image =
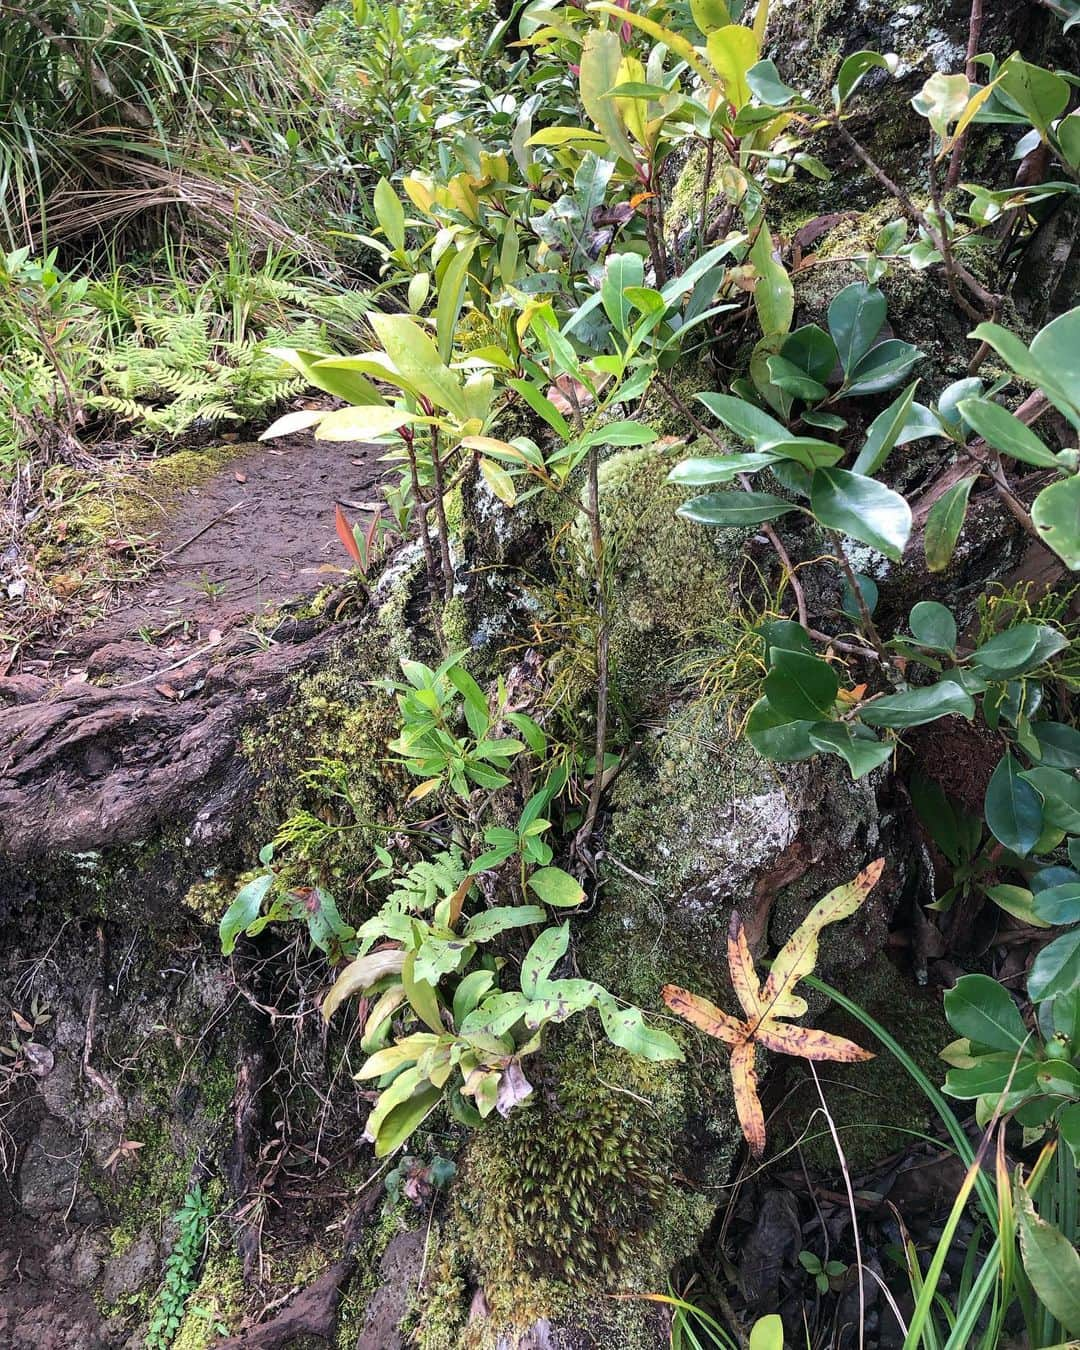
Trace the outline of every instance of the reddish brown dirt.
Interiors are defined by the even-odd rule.
[[[184,490],[173,503],[157,541],[161,560],[148,577],[119,597],[118,603],[88,629],[68,635],[61,644],[40,642],[21,664],[23,673],[63,679],[84,671],[97,680],[170,663],[161,656],[174,658],[289,602],[312,595],[351,566],[335,533],[335,505],[340,502],[351,520],[358,515],[355,504],[374,500],[380,469],[378,448],[350,443],[322,443],[305,434],[241,454],[207,482]]]

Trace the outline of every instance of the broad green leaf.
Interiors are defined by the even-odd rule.
[[[822,723],[812,728],[809,733],[810,743],[820,750],[840,755],[848,764],[853,780],[857,780],[891,759],[895,748],[891,743],[882,742],[871,736],[866,737],[855,735],[847,725],[840,723]]]
[[[714,30],[731,24],[732,18],[725,0],[690,0],[690,10],[694,22],[702,34],[706,36]]]
[[[1021,1051],[1030,1038],[1015,1003],[1003,985],[985,974],[964,975],[944,995],[944,1009],[951,1027],[961,1036],[986,1049],[1016,1054]]]
[[[776,519],[798,508],[792,503],[769,493],[761,492],[729,491],[694,497],[678,509],[678,514],[697,523],[725,527],[747,526]]]
[[[962,399],[957,406],[963,417],[984,440],[996,449],[1020,461],[1037,466],[1057,469],[1059,465],[1056,456],[1027,426],[1011,413],[989,399],[979,398]]]
[[[901,437],[907,423],[919,381],[913,381],[874,421],[868,430],[865,442],[852,467],[853,472],[872,477],[883,465],[894,447],[901,442]]]
[[[752,95],[762,103],[771,107],[783,107],[792,100],[799,97],[798,92],[783,81],[774,62],[770,58],[756,62],[747,72],[746,81]]]
[[[438,999],[433,985],[427,981],[416,977],[415,970],[417,956],[415,952],[411,951],[405,955],[401,968],[401,979],[409,1004],[418,1017],[434,1032],[441,1033],[444,1029],[440,1014]]]
[[[1074,111],[1060,121],[1055,134],[1066,161],[1074,168],[1080,167],[1080,112]]]
[[[928,686],[912,688],[905,692],[876,699],[860,708],[860,718],[867,725],[901,729],[922,725],[944,716],[957,715],[970,719],[975,715],[974,700],[959,685],[947,680]]]
[[[1076,1102],[1062,1109],[1058,1118],[1059,1137],[1069,1148],[1072,1154],[1074,1167],[1080,1168],[1080,1102]]]
[[[870,70],[876,68],[884,69],[891,74],[897,65],[897,56],[890,54],[886,56],[871,50],[863,50],[850,54],[841,64],[836,83],[833,87],[834,106],[839,111],[861,81]]]
[[[1080,570],[1080,475],[1073,474],[1052,484],[1040,492],[1032,505],[1031,516],[1040,537],[1047,546],[1062,559],[1070,570]]]
[[[770,1314],[757,1318],[750,1332],[748,1350],[784,1350],[784,1331],[782,1319],[778,1314]]]
[[[334,1011],[347,998],[357,993],[362,993],[387,976],[400,974],[403,970],[406,954],[400,949],[386,949],[359,957],[341,971],[322,1003],[322,1015],[327,1022]]]
[[[380,178],[373,194],[373,203],[377,221],[394,251],[403,252],[405,244],[405,218],[403,206],[395,190],[385,178]]]
[[[275,347],[268,349],[269,353],[296,369],[312,386],[354,405],[385,405],[385,400],[376,387],[364,374],[352,369],[328,368],[323,365],[323,361],[329,359],[326,354],[297,349]]]
[[[366,1136],[374,1141],[374,1152],[377,1159],[388,1156],[404,1143],[443,1100],[441,1088],[428,1084],[418,1088],[403,1101],[381,1114],[373,1126],[369,1120]]]
[[[439,356],[444,364],[448,366],[452,360],[457,322],[461,312],[471,262],[476,246],[475,239],[466,244],[453,255],[439,281],[438,296],[436,311],[436,331]]]
[[[492,460],[485,458],[481,458],[479,467],[482,476],[496,498],[508,506],[515,506],[517,499],[517,491],[512,477],[503,467]]]
[[[411,317],[397,314],[382,314],[373,312],[368,318],[386,353],[400,374],[435,406],[443,408],[462,421],[469,420],[470,412],[459,378],[441,361],[436,346]]]
[[[760,452],[778,459],[791,459],[809,470],[834,465],[843,455],[843,450],[833,443],[807,437],[796,437],[790,435],[780,440],[764,442],[759,447]]]
[[[273,422],[259,437],[260,441],[270,440],[284,435],[288,435],[317,426],[327,414],[326,409],[296,411],[285,414]]]
[[[914,606],[909,617],[909,628],[920,645],[935,651],[950,652],[955,651],[958,635],[956,621],[950,610],[940,603],[924,600]]]
[[[969,1067],[951,1069],[946,1076],[944,1090],[946,1094],[964,1100],[972,1100],[984,1096],[999,1097],[1008,1084],[1010,1092],[1030,1091],[1034,1086],[1040,1063],[1033,1059],[1024,1059],[1018,1064],[1014,1055],[1007,1053],[994,1053],[977,1057],[975,1063]]]
[[[818,403],[828,395],[827,388],[810,377],[797,366],[782,356],[770,356],[765,359],[770,381],[793,397],[801,399],[808,403]]]
[[[811,489],[811,508],[815,517],[822,525],[867,544],[894,561],[899,562],[911,531],[912,519],[910,507],[902,496],[873,479],[843,469],[819,468],[814,473]]]
[[[626,22],[644,31],[657,42],[663,44],[678,58],[685,61],[710,85],[714,83],[714,75],[691,42],[680,34],[666,28],[646,16],[607,0],[595,0],[587,5],[588,10],[607,14],[621,23]]]
[[[1080,833],[1080,781],[1072,773],[1053,768],[1039,766],[1025,772],[1023,776],[1044,799],[1043,810],[1044,824],[1075,835]]]
[[[723,83],[724,99],[737,111],[750,101],[751,93],[746,74],[757,63],[759,54],[758,41],[751,29],[733,23],[708,33],[706,44],[706,50],[710,61]]]
[[[512,379],[507,382],[543,420],[565,441],[570,441],[573,437],[573,430],[565,418],[536,385],[522,379]]]
[[[638,156],[629,138],[617,100],[605,97],[619,82],[622,59],[622,47],[617,31],[593,29],[586,36],[580,59],[579,89],[582,105],[603,136],[613,154],[637,169]]]
[[[857,365],[870,350],[885,321],[887,307],[885,297],[879,289],[864,282],[856,282],[846,287],[835,296],[829,305],[828,318],[830,331],[845,376],[850,378]]]
[[[1055,1320],[1060,1323],[1070,1335],[1080,1336],[1080,1255],[1068,1237],[1037,1214],[1029,1192],[1019,1182],[1014,1189],[1024,1270],[1038,1299]]]
[[[774,454],[749,452],[722,456],[694,457],[682,461],[672,468],[667,481],[686,486],[700,487],[731,482],[742,473],[753,473],[774,463]]]
[[[1001,909],[1019,919],[1025,924],[1038,928],[1044,928],[1051,925],[1037,913],[1032,892],[1024,887],[1003,884],[986,888],[986,895]]]
[[[583,127],[565,126],[553,126],[540,129],[528,138],[526,146],[559,146],[576,142],[588,142],[607,145],[608,143],[605,137],[599,133]]]
[[[838,353],[832,337],[818,326],[811,324],[802,326],[790,334],[781,347],[781,356],[819,384],[824,384],[832,375],[838,360]]]
[[[424,420],[418,415],[392,406],[382,407],[368,405],[345,407],[325,413],[315,430],[316,439],[331,441],[369,441],[397,432],[400,428]]]
[[[1050,126],[1065,110],[1069,101],[1070,91],[1068,82],[1049,70],[1030,64],[1014,53],[1004,64],[998,76],[998,87],[1017,104],[1044,137]]]
[[[452,1005],[453,1024],[459,1028],[466,1017],[476,1008],[483,997],[492,988],[495,978],[494,971],[480,969],[469,972],[461,979],[454,994]]]
[[[601,303],[616,332],[625,335],[633,308],[632,301],[624,294],[628,287],[642,287],[644,279],[644,264],[640,255],[633,253],[610,254],[605,263],[604,274],[601,284]]]
[[[1014,757],[1008,752],[998,764],[992,776],[985,795],[984,813],[987,824],[996,839],[1018,856],[1023,857],[1029,853],[1039,838],[1043,827],[1043,800],[1033,787],[1021,777],[1021,769]]]
[[[1028,994],[1034,1003],[1070,993],[1080,985],[1080,926],[1069,930],[1040,951],[1031,966],[1028,978]]]
[[[1005,630],[983,643],[972,652],[971,662],[991,678],[998,681],[1011,679],[1043,664],[1067,646],[1067,639],[1059,630],[1048,625],[1024,623]]]
[[[527,883],[528,887],[547,904],[554,907],[572,907],[580,904],[585,898],[585,892],[575,878],[558,867],[548,867],[539,869],[530,876]]]
[[[952,558],[966,514],[968,499],[972,488],[977,479],[973,476],[954,484],[932,507],[927,516],[924,535],[924,546],[928,569],[932,572],[939,572],[945,570]]]
[[[774,254],[773,240],[763,220],[749,254],[759,278],[754,289],[754,303],[763,333],[766,337],[779,337],[789,332],[794,314],[794,290],[792,280],[784,266]]]
[[[233,953],[238,936],[259,917],[263,902],[276,878],[272,872],[266,872],[256,877],[240,889],[220,920],[219,932],[222,954],[227,956]]]
[[[873,347],[858,363],[850,374],[846,392],[853,396],[884,392],[892,388],[908,375],[924,354],[910,344],[894,339],[888,339]]]
[[[1074,771],[1080,765],[1080,730],[1068,724],[1049,721],[1032,723],[1032,730],[1039,747],[1041,763],[1048,767]]]
[[[1036,923],[1045,926],[1059,926],[1080,923],[1080,883],[1073,881],[1041,890],[1032,899],[1032,910],[1036,918]]]
[[[771,708],[791,721],[804,720],[815,722],[828,718],[832,711],[839,688],[839,680],[832,666],[819,658],[796,651],[774,649],[770,654],[772,664],[763,684],[763,690]]]
[[[676,1041],[666,1032],[649,1026],[645,1023],[641,1010],[635,1007],[620,1006],[611,995],[605,995],[597,1004],[605,1033],[611,1042],[640,1058],[650,1061],[663,1061],[682,1060],[684,1056]]]
[[[715,393],[702,393],[695,396],[713,415],[743,440],[758,448],[766,442],[786,439],[790,435],[786,426],[747,400],[734,396]]]
[[[809,738],[810,732],[820,725],[819,721],[804,720],[792,721],[772,708],[766,698],[761,698],[752,707],[746,726],[746,735],[755,750],[766,759],[778,763],[797,762],[812,758],[819,752]]]

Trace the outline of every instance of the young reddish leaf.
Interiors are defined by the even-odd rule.
[[[755,1061],[755,1047],[753,1041],[744,1041],[732,1048],[730,1062],[736,1110],[744,1136],[754,1157],[759,1158],[764,1154],[766,1140],[763,1111],[757,1090],[758,1082]]]
[[[875,1058],[873,1053],[865,1050],[847,1039],[815,1029],[767,1021],[760,1024],[755,1033],[755,1040],[767,1049],[815,1061],[860,1062]]]
[[[732,985],[741,1006],[749,1019],[755,1020],[767,1015],[758,996],[758,981],[741,918],[737,910],[733,910],[729,923],[727,946],[729,968]]]
[[[362,559],[356,540],[340,505],[335,505],[335,527],[339,539],[348,554],[357,565],[361,565]]]
[[[746,1039],[746,1028],[744,1024],[701,996],[695,995],[677,986],[667,984],[662,991],[662,997],[666,1005],[674,1012],[692,1025],[730,1046],[734,1046]]]
[[[876,859],[850,882],[836,888],[815,905],[777,956],[761,993],[766,1018],[803,1016],[807,1010],[806,1002],[792,992],[797,981],[813,970],[817,960],[820,932],[823,927],[848,917],[863,903],[881,876],[885,859]]]

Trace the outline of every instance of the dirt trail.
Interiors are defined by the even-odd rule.
[[[335,505],[370,502],[379,473],[379,449],[351,444],[322,444],[308,437],[239,455],[203,486],[184,492],[159,538],[161,563],[96,624],[65,640],[62,650],[42,644],[12,677],[0,677],[0,856],[26,861],[58,849],[95,849],[145,838],[164,820],[193,819],[193,834],[206,842],[227,834],[233,810],[253,790],[249,767],[237,750],[243,729],[289,699],[292,676],[318,667],[342,630],[363,621],[364,605],[354,605],[334,623],[288,614],[256,631],[252,621],[341,577],[348,560],[335,534]]]
[[[350,566],[335,532],[335,504],[341,502],[352,520],[358,513],[349,506],[374,499],[381,449],[357,444],[317,442],[307,434],[241,453],[205,483],[185,489],[170,505],[169,514],[157,540],[161,560],[151,573],[119,598],[119,602],[91,627],[67,636],[61,644],[40,642],[22,663],[22,672],[58,681],[85,672],[91,679],[115,682],[118,677],[169,664],[194,649],[296,599],[312,595]]]

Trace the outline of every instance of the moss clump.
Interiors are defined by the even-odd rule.
[[[173,1350],[205,1350],[217,1343],[221,1336],[238,1330],[243,1316],[245,1294],[242,1265],[239,1258],[226,1242],[215,1239],[197,1285],[187,1298],[183,1320],[172,1344]]]
[[[926,1129],[933,1113],[926,1098],[904,1068],[892,1056],[876,1047],[862,1023],[840,1010],[832,1010],[815,1021],[821,1028],[879,1052],[873,1060],[856,1064],[830,1064],[822,1086],[850,1168],[855,1171],[868,1168],[889,1154],[911,1145],[913,1132]],[[840,987],[886,1028],[934,1082],[943,1074],[939,1052],[952,1038],[937,992],[918,988],[882,954],[855,975],[836,980]],[[819,1114],[806,1137],[801,1136],[813,1112],[821,1107],[814,1084],[801,1068],[796,1071],[803,1084],[787,1099],[782,1117],[794,1135],[801,1138],[800,1147],[809,1167],[822,1173],[836,1173],[838,1162],[831,1136]],[[788,1142],[777,1136],[777,1147],[786,1147]]]
[[[601,526],[603,532],[611,618],[610,655],[614,694],[632,720],[644,707],[663,680],[665,663],[693,639],[715,613],[732,605],[731,574],[744,540],[742,531],[711,531],[683,520],[675,514],[686,493],[665,481],[674,459],[650,447],[616,454],[599,466]],[[585,554],[585,523],[580,515],[576,527],[579,552]]]
[[[689,1143],[689,1121],[698,1109],[700,1088],[682,1064],[646,1064],[593,1039],[594,1029],[584,1020],[554,1033],[537,1068],[546,1076],[535,1083],[535,1102],[472,1136],[462,1158],[443,1235],[446,1247],[420,1318],[416,1342],[425,1350],[461,1345],[488,1347],[510,1328],[520,1331],[539,1318],[587,1317],[597,1345],[634,1346],[636,1339],[611,1340],[617,1323],[626,1323],[601,1296],[615,1289],[663,1289],[672,1265],[693,1250],[711,1215],[711,1203],[684,1184],[686,1173],[701,1172],[701,1160],[675,1156],[682,1143]],[[483,1290],[491,1316],[463,1331],[464,1293],[470,1284]]]

